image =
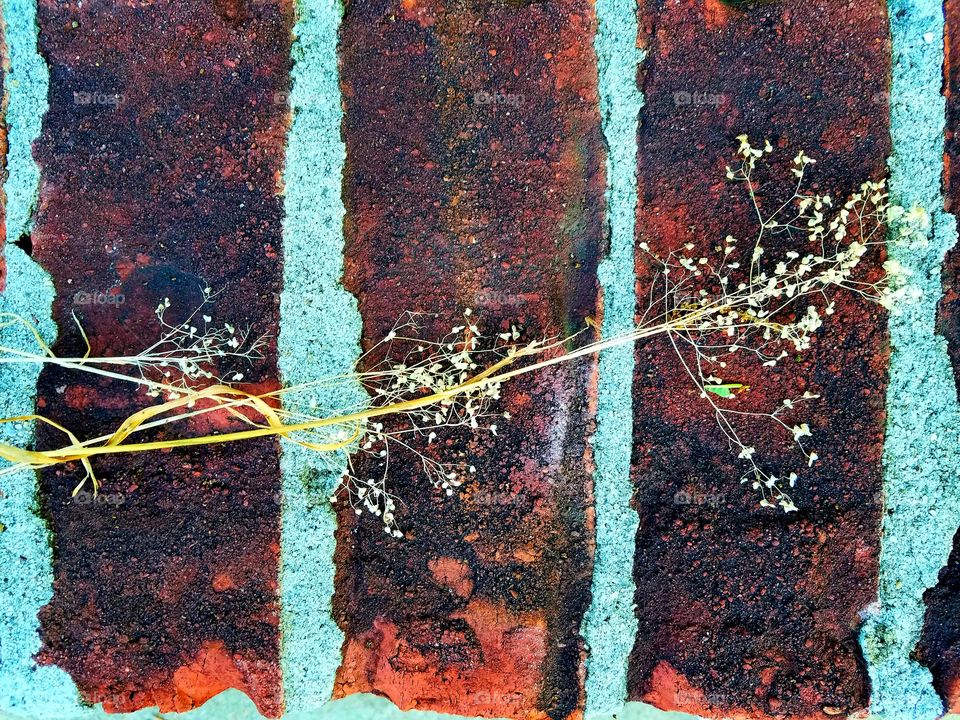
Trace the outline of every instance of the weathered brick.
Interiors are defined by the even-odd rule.
[[[960,712],[960,606],[960,536],[958,534],[946,566],[941,570],[937,585],[925,592],[924,599],[927,608],[923,631],[917,649],[918,659],[931,670],[935,687],[950,712]],[[956,214],[960,208],[960,93],[960,42],[955,41],[960,31],[960,1],[946,0],[944,4],[945,34],[944,94],[946,99],[946,118],[943,189],[946,211]],[[938,307],[937,329],[946,338],[948,351],[954,368],[954,376],[960,394],[960,248],[955,248],[946,255],[942,273],[944,294]]]
[[[924,595],[924,601],[927,608],[922,635],[917,648],[917,659],[930,669],[935,687],[950,713],[960,712],[960,532],[954,538],[953,548],[947,564],[940,572],[937,585],[927,591]]]
[[[823,396],[803,412],[821,460],[812,470],[803,469],[794,497],[801,510],[790,515],[758,507],[756,496],[738,482],[742,469],[665,338],[637,347],[633,476],[640,519],[635,568],[639,630],[629,669],[629,695],[660,707],[715,717],[823,717],[862,709],[868,701],[868,681],[857,642],[858,614],[876,594],[887,342],[883,311],[849,296],[837,299],[837,311],[810,350],[771,369],[730,361],[724,378],[751,386],[736,401],[740,410],[768,411],[808,389]],[[881,0],[858,3],[785,1],[734,3],[706,0],[679,3],[648,0],[640,5],[641,45],[648,50],[641,77],[645,100],[639,135],[637,237],[662,255],[691,241],[699,253],[709,253],[729,233],[740,238],[755,237],[757,228],[744,190],[723,180],[739,133],[777,145],[774,180],[761,193],[771,206],[793,181],[786,166],[799,148],[819,160],[811,177],[815,190],[844,198],[866,179],[883,177],[889,147],[887,87],[890,65],[885,6]],[[743,432],[771,470],[781,476],[806,464],[780,428],[745,420]],[[638,297],[644,299],[653,268],[644,254],[637,255]],[[676,492],[702,493],[708,502],[676,503]],[[782,253],[789,245],[774,239],[764,245],[769,256]]]
[[[954,40],[960,32],[960,3],[955,0],[945,0],[944,5],[945,24],[944,93],[946,100],[946,118],[944,164],[944,198],[946,211],[957,214],[960,200],[960,43]],[[946,338],[959,394],[960,390],[960,248],[954,248],[945,258],[943,270],[944,294],[939,307],[938,320],[938,331]]]
[[[445,7],[433,2],[348,2],[341,34],[342,83],[346,104],[347,287],[359,297],[366,348],[386,335],[403,311],[423,312],[423,336],[437,339],[461,321],[460,311],[469,306],[487,334],[516,323],[529,339],[578,331],[597,308],[596,264],[603,248],[603,179],[591,3],[573,0],[549,3],[463,1]],[[595,368],[592,360],[510,382],[498,407],[511,413],[495,438],[485,433],[445,432],[441,454],[450,458],[466,450],[477,469],[476,479],[449,498],[434,490],[412,456],[392,456],[388,483],[404,504],[398,517],[407,537],[390,539],[372,518],[340,512],[336,612],[347,637],[335,695],[375,691],[401,706],[479,716],[567,718],[583,709],[583,644],[578,627],[589,600],[592,547],[590,456],[586,438],[591,426]]]
[[[54,313],[60,329],[56,353],[76,356],[85,349],[70,315],[76,311],[97,356],[137,353],[160,334],[153,310],[165,296],[171,300],[169,320],[182,319],[199,305],[203,285],[218,291],[214,321],[273,333],[279,318],[281,203],[279,181],[288,113],[286,104],[293,9],[287,0],[242,4],[193,1],[134,3],[96,0],[82,4],[42,0],[39,7],[40,49],[50,65],[50,106],[35,153],[42,170],[42,187],[33,243],[35,257],[57,286]],[[70,498],[82,471],[69,465],[41,473],[41,507],[53,531],[54,597],[41,612],[42,661],[68,670],[85,699],[116,712],[157,704],[162,711],[189,710],[228,686],[248,692],[265,715],[281,713],[278,616],[279,475],[277,443],[264,441],[99,459],[94,465],[104,483],[98,507]],[[132,385],[48,367],[38,382],[38,409],[85,438],[111,430],[130,413],[153,402]],[[143,438],[167,438],[241,426],[235,419],[205,417],[183,423],[182,428],[144,432]],[[265,360],[241,369],[253,388],[276,387],[276,358],[272,343]],[[64,436],[42,428],[37,439],[41,448],[62,445]],[[77,292],[110,294],[114,300],[100,304]]]

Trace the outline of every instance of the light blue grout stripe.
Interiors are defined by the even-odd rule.
[[[32,657],[40,648],[37,613],[52,595],[52,559],[47,526],[36,512],[36,475],[32,471],[2,477],[0,501],[0,520],[6,527],[0,537],[0,710],[21,714],[58,716],[65,709],[76,707],[78,695],[69,675],[54,667],[38,667]],[[9,175],[5,183],[7,243],[4,252],[7,269],[7,287],[0,297],[0,311],[14,312],[37,325],[46,342],[52,342],[57,332],[50,315],[54,291],[50,277],[13,243],[30,228],[39,190],[39,171],[31,155],[31,144],[41,131],[41,120],[47,108],[48,71],[37,47],[36,4],[31,0],[3,0],[2,7],[10,67],[5,83],[9,98],[6,118],[9,147],[7,159]],[[40,366],[0,365],[0,417],[13,417],[34,412],[35,388]],[[0,343],[29,351],[39,350],[32,336],[24,328],[10,327],[0,330]],[[19,445],[31,442],[34,423],[0,424],[0,440]]]
[[[941,296],[941,268],[944,252],[955,244],[957,236],[954,218],[944,212],[941,186],[945,112],[941,94],[944,26],[941,0],[891,0],[889,4],[894,60],[891,93],[891,130],[893,142],[890,185],[892,201],[906,206],[921,205],[932,215],[933,233],[928,246],[916,249],[890,243],[889,255],[913,271],[912,283],[923,291],[922,301],[902,306],[902,312],[889,318],[892,349],[887,403],[888,419],[883,463],[886,506],[880,563],[879,607],[870,614],[860,637],[872,683],[871,712],[888,720],[922,720],[939,716],[943,707],[932,686],[930,672],[910,658],[921,632],[924,615],[923,592],[936,583],[938,571],[946,562],[960,518],[960,454],[958,450],[960,410],[945,341],[935,333],[936,306]]]
[[[360,353],[361,321],[355,298],[342,287],[344,243],[341,186],[346,151],[340,135],[342,114],[337,62],[337,41],[342,9],[340,0],[300,0],[293,52],[293,86],[290,100],[295,114],[288,141],[285,172],[284,287],[280,302],[279,365],[284,384],[293,385],[353,371]],[[330,698],[344,638],[331,615],[334,576],[335,518],[327,499],[342,470],[330,468],[313,452],[284,442],[281,461],[283,494],[281,569],[282,639],[281,662],[287,710],[318,707]],[[357,384],[315,389],[307,396],[298,393],[298,401],[315,401],[320,408],[353,407],[364,400],[364,390]]]
[[[632,392],[634,358],[632,345],[625,345],[605,352],[600,356],[595,461],[596,552],[592,587],[593,599],[581,628],[589,648],[586,685],[587,714],[610,713],[622,707],[626,697],[628,659],[637,631],[634,603],[635,586],[632,575],[638,517],[630,504],[632,493],[630,470],[633,419]],[[644,101],[635,81],[642,53],[636,46],[638,32],[636,3],[629,0],[597,0],[598,30],[594,45],[598,58],[602,125],[608,151],[606,196],[610,230],[610,253],[598,267],[604,302],[602,333],[606,338],[632,329],[636,314],[634,252],[638,115]]]

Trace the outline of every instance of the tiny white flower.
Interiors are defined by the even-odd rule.
[[[799,441],[803,437],[807,436],[811,436],[812,434],[807,423],[803,423],[792,427],[793,436],[795,441]]]

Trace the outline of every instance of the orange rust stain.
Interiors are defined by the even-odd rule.
[[[595,103],[600,101],[595,80],[589,73],[583,73],[583,59],[593,53],[592,41],[595,31],[595,16],[591,13],[586,15],[571,13],[567,21],[569,32],[563,37],[571,42],[553,54],[553,62],[550,66],[553,70],[555,87],[559,92],[572,91],[585,101]]]
[[[947,705],[947,714],[955,714],[960,713],[960,678],[956,678],[950,682],[946,690],[945,704]]]
[[[213,589],[218,592],[222,592],[230,589],[234,589],[237,587],[232,577],[226,573],[219,573],[213,578],[212,585]]]
[[[650,683],[652,689],[643,695],[643,700],[664,711],[680,711],[691,712],[690,708],[695,707],[702,708],[705,704],[705,699],[702,692],[690,685],[686,678],[672,667],[669,662],[661,660],[653,670]]]
[[[144,253],[137,253],[135,258],[124,257],[117,260],[114,266],[117,276],[121,282],[127,281],[135,270],[150,266],[154,261],[152,257]]]
[[[711,29],[723,28],[729,21],[733,9],[721,0],[705,0],[704,7],[704,17],[706,26]]]
[[[542,550],[531,545],[516,548],[513,553],[513,557],[520,562],[528,564],[533,564],[542,558]]]
[[[461,560],[451,557],[439,557],[429,561],[428,566],[437,582],[448,587],[459,597],[468,598],[473,592],[473,583],[471,570],[468,564]]]
[[[421,27],[430,27],[434,25],[438,16],[443,9],[438,0],[401,0],[400,3],[401,14],[405,20],[417,22]]]
[[[542,668],[547,656],[548,632],[545,619],[540,613],[516,613],[493,601],[478,598],[469,602],[465,608],[450,617],[465,620],[479,643],[482,664],[471,669],[459,664],[446,669],[401,637],[397,626],[388,619],[378,618],[367,632],[352,636],[346,646],[334,690],[334,698],[341,698],[354,693],[371,692],[385,696],[402,710],[418,709],[485,717],[508,717],[529,720],[546,720],[548,716],[537,708],[538,696],[543,683]]]
[[[717,717],[718,706],[727,706],[726,701],[721,698],[712,698],[705,696],[701,690],[692,686],[684,675],[678,672],[669,662],[661,660],[652,671],[650,683],[651,689],[642,696],[642,700],[662,710],[680,712],[703,717]],[[841,714],[851,720],[867,717],[862,713],[850,713],[844,708],[821,705],[820,712],[792,715],[793,720],[821,720]],[[774,716],[755,709],[750,711],[734,708],[723,711],[723,717],[727,720],[774,720]],[[769,684],[776,673],[776,668],[768,668],[760,673],[763,682]],[[775,713],[779,703],[771,698],[771,708]],[[809,698],[811,705],[817,705],[822,698]],[[960,711],[960,702],[956,710],[951,708],[950,712]]]
[[[198,706],[219,693],[231,687],[242,688],[246,685],[246,680],[242,672],[220,641],[210,643],[206,643],[196,659],[192,662],[178,669],[173,676],[173,686],[175,710],[184,711]]]
[[[68,385],[62,390],[63,401],[66,406],[75,410],[83,410],[89,408],[97,408],[102,410],[111,409],[122,409],[127,406],[124,399],[108,392],[103,392],[98,389],[81,385]]]
[[[190,711],[227,689],[235,688],[255,699],[265,698],[271,684],[275,683],[274,672],[267,663],[247,660],[239,655],[230,653],[221,641],[206,641],[192,659],[173,673],[172,683],[159,688],[145,689],[144,693],[134,693],[132,698],[122,694],[103,700],[103,710],[109,713],[126,712],[150,705],[156,705],[160,713]],[[264,703],[258,703],[258,709],[269,717],[279,717],[283,709]]]

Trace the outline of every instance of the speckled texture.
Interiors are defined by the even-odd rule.
[[[944,43],[944,92],[946,107],[944,134],[944,149],[943,196],[944,209],[955,216],[960,209],[960,40],[960,3],[955,0],[946,0],[943,4],[944,26],[942,35]],[[937,330],[946,338],[958,389],[960,393],[960,248],[954,246],[944,257],[943,279],[944,293],[939,306]]]
[[[7,71],[10,65],[9,58],[9,53],[5,43],[2,14],[0,14],[0,56],[4,60],[0,69],[0,116],[3,120],[0,124],[0,178],[5,183],[7,176],[8,136],[6,120],[6,116],[9,93],[6,85],[7,79]],[[5,214],[6,200],[2,190],[0,190],[0,293],[5,288],[6,280],[6,265],[2,250],[6,242]]]
[[[800,511],[790,515],[758,507],[756,495],[738,482],[743,470],[665,339],[638,345],[635,391],[634,477],[640,522],[635,565],[639,627],[630,668],[630,696],[662,707],[713,716],[820,718],[864,709],[868,701],[868,681],[857,643],[858,614],[875,598],[880,522],[882,436],[887,352],[884,311],[849,294],[837,294],[837,309],[809,351],[766,369],[742,356],[727,359],[724,377],[752,388],[736,400],[736,410],[766,412],[809,389],[823,397],[787,419],[809,422],[820,461],[811,469],[775,423],[745,421],[740,426],[768,470],[784,478],[793,469],[801,474],[793,494]],[[650,0],[641,5],[641,39],[649,54],[642,65],[644,95],[638,158],[638,236],[662,256],[690,241],[698,254],[708,253],[729,233],[746,241],[758,231],[744,188],[724,181],[724,170],[741,132],[779,147],[763,190],[769,207],[789,197],[793,179],[786,167],[800,148],[819,161],[810,179],[820,191],[844,198],[868,178],[882,178],[890,146],[884,97],[890,64],[885,5],[879,0],[850,4],[843,0],[827,2],[725,3],[711,0],[683,3]],[[638,253],[638,297],[642,302],[652,266]],[[768,257],[778,257],[793,244],[782,237],[764,243]],[[712,502],[685,504],[675,502],[677,491],[707,494]],[[877,252],[867,260],[877,266],[881,258]]]
[[[8,130],[6,164],[9,179],[4,186],[6,197],[6,234],[8,243],[12,243],[29,234],[39,191],[39,170],[31,154],[31,141],[39,135],[48,87],[48,73],[47,66],[37,50],[36,4],[30,0],[3,0],[2,6],[6,28],[10,65],[5,80],[5,87],[10,96],[6,119]]]
[[[366,347],[384,337],[404,310],[437,313],[421,318],[424,336],[438,339],[461,320],[460,310],[471,307],[483,333],[500,332],[515,321],[528,338],[570,334],[597,312],[596,265],[604,250],[603,156],[598,105],[592,4],[578,0],[546,3],[424,2],[373,1],[348,3],[341,33],[342,77],[345,105],[347,238],[347,285],[359,298]],[[347,638],[336,694],[369,691],[385,694],[400,706],[488,716],[568,718],[582,709],[583,644],[578,631],[589,600],[593,538],[589,450],[595,365],[588,360],[510,383],[497,407],[512,413],[497,433],[450,432],[442,451],[450,458],[467,452],[477,475],[450,498],[431,488],[412,455],[392,455],[389,482],[405,504],[397,519],[408,532],[404,540],[385,537],[375,518],[353,516],[349,508],[340,515],[336,609]],[[381,472],[364,463],[357,472]]]
[[[264,333],[277,327],[280,284],[280,174],[287,123],[286,105],[276,99],[287,91],[292,7],[281,0],[244,7],[228,2],[158,2],[140,6],[118,2],[107,12],[95,2],[81,6],[44,0],[39,5],[40,47],[51,68],[50,105],[35,152],[42,171],[41,200],[32,237],[34,258],[50,273],[57,291],[52,310],[62,332],[54,349],[59,355],[81,355],[84,347],[70,315],[77,312],[96,355],[137,353],[159,329],[153,310],[165,296],[172,302],[166,320],[179,324],[199,305],[205,284],[218,292],[212,320]],[[41,508],[50,523],[54,553],[54,596],[41,613],[42,662],[68,669],[86,699],[118,712],[156,704],[164,711],[190,709],[229,686],[242,688],[268,716],[282,713],[279,658],[279,453],[276,441],[264,439],[245,443],[103,459],[96,463],[106,497],[120,500],[94,505],[70,497],[82,471],[66,465],[42,472]],[[82,437],[97,437],[152,401],[131,385],[47,367],[38,380],[38,408]],[[263,361],[239,365],[224,361],[218,373],[242,372],[246,389],[272,389],[278,382],[272,342]],[[155,438],[246,426],[234,418],[208,416],[144,434]],[[43,427],[36,432],[41,447],[62,445],[61,435]],[[110,294],[117,302],[88,303],[77,292]]]
[[[957,243],[955,219],[944,212],[941,185],[944,138],[944,102],[941,96],[944,21],[940,3],[933,0],[895,0],[890,8],[894,55],[894,68],[891,95],[893,154],[890,162],[892,198],[903,205],[921,204],[933,217],[933,231],[926,247],[913,247],[891,244],[889,254],[913,271],[912,283],[924,292],[921,302],[903,307],[902,314],[891,317],[891,373],[887,401],[889,418],[884,455],[886,511],[882,544],[879,607],[872,613],[864,629],[862,642],[873,682],[872,710],[887,720],[922,720],[935,717],[943,710],[927,669],[913,659],[924,617],[923,593],[936,584],[938,572],[947,560],[955,530],[960,522],[960,457],[957,450],[960,417],[945,339],[935,333],[934,322],[942,291],[941,264],[945,252]]]
[[[953,218],[943,212],[940,185],[944,131],[944,109],[939,95],[942,52],[943,19],[939,2],[924,0],[894,0],[890,2],[894,54],[893,83],[891,87],[893,150],[891,186],[897,199],[908,205],[916,201],[933,212],[935,222],[930,244],[924,248],[893,247],[890,254],[915,270],[914,282],[925,291],[924,299],[891,319],[890,387],[886,393],[889,415],[883,468],[886,509],[880,566],[880,602],[869,607],[861,641],[872,684],[872,712],[886,720],[933,720],[943,709],[935,685],[949,702],[954,700],[956,644],[951,633],[956,620],[955,570],[960,562],[946,563],[960,519],[960,491],[956,490],[960,467],[956,449],[960,420],[946,342],[934,333],[935,308],[941,296],[941,258],[957,242]],[[297,110],[288,142],[290,158],[283,175],[286,191],[282,258],[285,263],[280,311],[283,321],[278,342],[278,364],[282,379],[292,382],[349,368],[357,355],[360,324],[356,302],[341,286],[343,237],[340,229],[344,211],[339,195],[344,148],[339,137],[340,114],[336,72],[336,27],[340,14],[339,4],[322,0],[302,0],[293,53],[295,85],[289,102]],[[403,713],[385,699],[360,693],[323,705],[333,689],[333,675],[339,661],[343,634],[331,620],[332,566],[334,519],[324,500],[333,472],[323,472],[310,454],[284,449],[281,460],[284,511],[281,554],[282,650],[283,686],[289,717],[298,720],[325,720],[329,718],[413,718],[424,720],[450,717],[415,711]],[[619,708],[624,690],[624,652],[635,640],[630,596],[632,559],[629,555],[636,519],[626,506],[630,486],[620,474],[631,442],[623,436],[622,418],[630,409],[630,396],[617,379],[630,372],[632,359],[627,351],[605,355],[600,362],[596,459],[597,549],[592,583],[593,603],[582,624],[584,639],[592,646],[593,656],[587,658],[586,703],[588,718],[601,718],[614,711],[621,720],[677,720],[693,716],[664,712],[634,702]],[[52,580],[50,538],[35,511],[33,475],[0,478],[0,521],[7,527],[0,535],[0,583],[6,602],[0,606],[0,714],[39,720],[106,717],[100,709],[82,709],[70,677],[56,667],[38,666],[29,657],[39,649],[37,610],[49,599]],[[609,335],[629,322],[632,287],[630,219],[626,215],[632,206],[634,141],[628,138],[639,98],[630,76],[636,55],[631,46],[630,5],[619,0],[601,0],[597,5],[601,31],[595,45],[600,58],[600,99],[606,137],[611,149],[607,164],[610,179],[606,194],[610,209],[610,256],[599,267],[598,276],[604,304],[603,331]],[[7,192],[8,244],[30,230],[38,186],[38,174],[30,155],[29,139],[37,134],[45,103],[46,66],[35,50],[32,2],[3,0],[12,65],[7,86],[11,94],[8,121],[11,127]],[[449,130],[460,116],[453,110],[466,85],[468,102],[476,88],[463,79],[468,76],[483,90],[482,72],[459,75],[456,64],[446,63],[421,87],[422,77],[413,71],[385,89],[384,103],[368,106],[378,113],[398,102],[398,110],[382,119],[386,138],[432,138],[434,124],[446,121]],[[340,562],[353,573],[350,582],[377,584],[388,576],[423,580],[426,574],[417,564],[416,553],[425,552],[445,556],[462,552],[478,570],[474,585],[486,588],[489,597],[505,576],[490,555],[472,556],[468,544],[456,544],[439,530],[429,529],[432,540],[414,539],[416,551],[379,554],[385,547],[372,542],[354,556],[341,545]],[[419,165],[412,161],[391,178],[394,184],[377,185],[382,194],[397,198],[390,203],[396,217],[376,220],[386,233],[371,235],[370,244],[380,252],[371,263],[379,269],[376,278],[401,285],[406,279],[396,269],[385,239],[405,240],[413,223],[404,212],[432,217],[437,210],[421,198],[445,199],[456,195],[443,190],[443,172],[449,168],[440,163],[437,184],[424,188],[415,186]],[[8,246],[5,251],[11,282],[0,298],[0,307],[25,312],[42,323],[46,336],[53,337],[54,327],[48,318],[54,291],[48,277],[19,248]],[[459,215],[446,208],[442,227],[473,228],[464,218],[483,224],[505,211],[488,207],[476,197],[477,187],[461,183],[464,177],[476,177],[468,139],[458,136],[453,144],[425,143],[415,149],[434,161],[437,156],[457,160],[456,189],[463,195],[456,206],[470,208]],[[386,53],[407,51],[409,44],[399,39],[413,36],[388,29],[397,22],[420,24],[423,35],[445,37],[446,27],[436,28],[439,4],[404,2],[401,11],[375,31]],[[456,267],[447,275],[458,279],[443,311],[470,304],[477,308],[498,300],[491,292],[498,277],[511,274],[493,264],[478,263],[486,275],[478,298],[469,282],[459,281],[473,266]],[[515,715],[517,697],[510,693],[486,692],[478,709],[476,695],[449,693],[439,698],[426,692],[429,702],[463,714],[496,714],[496,704]],[[237,691],[228,690],[185,717],[254,720],[260,717],[253,702]],[[32,398],[19,389],[32,386],[36,376],[0,366],[0,412],[14,414],[32,409]],[[485,521],[479,541],[489,552],[502,529],[478,494],[487,485],[467,491],[461,504],[472,514],[456,520],[464,528],[479,517]],[[408,613],[394,604],[389,611],[400,628],[411,626],[440,609],[445,611],[460,602],[444,594],[449,588],[432,588],[423,603]],[[584,571],[582,549],[562,559],[575,573],[570,612],[564,619],[564,628],[574,628],[587,600],[591,577]],[[958,263],[955,250],[943,274],[944,295],[939,329],[956,347],[954,276]],[[454,501],[437,500],[427,488],[417,502],[418,526],[444,526]],[[853,100],[850,115],[863,114],[865,123],[882,120],[886,95],[871,74],[862,93],[867,112]],[[529,108],[515,108],[507,97],[486,106],[494,128],[507,127],[506,113],[529,125],[538,123],[525,114]],[[236,0],[219,0],[214,4],[229,21],[243,23],[244,11],[273,5],[273,0],[243,3]],[[701,158],[706,148],[698,146],[695,110],[677,138],[674,146]],[[750,3],[703,2],[701,6],[719,34],[730,6],[749,7]],[[751,117],[729,114],[727,136],[743,130],[760,133],[768,128]],[[110,226],[123,227],[116,235],[124,241],[132,231],[121,222],[124,213],[114,212],[87,231],[100,242],[99,231]],[[852,597],[843,600],[857,607],[874,580],[870,576],[873,559],[864,564]],[[501,33],[494,57],[505,58],[524,42],[519,34]],[[507,94],[528,79],[523,73],[510,77],[513,65],[491,83]],[[372,610],[350,608],[339,616],[345,627],[361,627]],[[587,152],[589,173],[595,173],[601,162],[597,136],[588,134]],[[786,116],[804,107],[805,121],[816,127],[817,112],[808,113],[801,99],[785,100]],[[392,322],[389,303],[402,293],[392,286],[374,324]],[[0,426],[2,436],[22,442],[30,437],[30,427]],[[391,696],[408,707],[416,685],[404,689],[386,681]],[[374,219],[384,200],[374,195],[356,217]],[[338,397],[316,397],[322,403],[351,403],[360,397],[354,387]],[[359,527],[371,536],[380,531],[373,523],[341,531],[341,543],[351,542]],[[862,3],[854,8],[844,5],[836,14],[842,27],[866,7]],[[420,123],[419,109],[434,102],[447,113]],[[588,497],[582,477],[570,486],[575,508]],[[496,3],[493,12],[530,11],[523,2]],[[424,41],[415,51],[453,57],[447,49]],[[783,585],[780,575],[747,588],[752,593]],[[267,100],[280,106],[269,113],[286,116],[284,88]],[[516,158],[503,154],[500,179],[515,172]],[[650,498],[649,488],[639,482],[638,505],[642,513]],[[666,534],[663,540],[653,539],[644,552],[658,552],[670,544]],[[520,314],[507,296],[504,308],[493,308],[507,317]],[[840,155],[856,170],[863,158],[844,150]],[[675,33],[666,32],[665,41],[682,41],[692,24]],[[483,624],[496,614],[474,608],[472,617]],[[772,129],[791,143],[797,139],[778,122]],[[719,167],[696,168],[705,177],[720,179]],[[743,526],[725,529],[742,546]],[[163,111],[179,113],[180,100],[173,97]],[[492,132],[489,127],[466,127],[461,123],[456,129],[471,132]],[[727,57],[738,40],[733,38],[716,57]],[[564,678],[577,676],[573,663],[562,666]],[[602,219],[594,219],[591,238],[600,237]],[[529,581],[510,577],[511,587],[525,589]],[[382,571],[384,564],[402,563],[401,570],[391,573]],[[644,642],[655,634],[645,625],[637,639]],[[641,600],[657,596],[655,583],[641,594]],[[520,196],[537,198],[537,190],[516,188]],[[934,676],[910,656],[914,652],[934,670]],[[817,561],[846,551],[831,546]],[[732,572],[750,578],[753,569],[736,566]],[[372,641],[390,642],[387,634],[361,636]],[[640,14],[641,28],[655,16],[646,10]],[[354,282],[360,286],[362,273],[356,264],[352,267]],[[153,711],[145,710],[130,717],[153,720]],[[528,620],[534,628],[542,619],[525,615],[518,627]],[[647,514],[640,535],[656,524]],[[110,261],[95,261],[97,273],[110,267]],[[591,41],[590,32],[584,32],[578,53]],[[350,558],[363,556],[365,565],[347,565]],[[527,565],[516,564],[532,576],[547,583]],[[377,150],[370,152],[382,162],[391,154]],[[536,33],[553,32],[551,24],[538,25]],[[481,43],[484,36],[467,32],[470,42]],[[521,540],[512,540],[498,549],[523,546]],[[460,249],[449,258],[476,257]],[[603,183],[598,183],[590,191],[594,203]],[[462,11],[459,5],[443,7],[446,14]],[[723,92],[698,84],[692,91]],[[410,290],[411,296],[432,290],[426,286]],[[638,573],[651,566],[650,560],[640,560]],[[715,147],[729,151],[728,136]],[[812,155],[823,149],[813,144],[805,145]],[[581,55],[577,54],[564,58],[564,68]],[[408,96],[403,88],[407,83],[418,87]],[[577,73],[558,73],[558,77],[587,77]],[[103,3],[86,0],[83,6],[102,7]],[[538,698],[544,707],[558,698]],[[582,647],[569,654],[583,660]],[[368,167],[386,174],[372,159]],[[956,142],[952,130],[947,127],[946,139]],[[869,501],[864,508],[868,516],[875,509]],[[143,181],[141,177],[125,178],[123,183]],[[489,230],[480,229],[481,247]],[[359,569],[372,565],[377,575]],[[848,645],[843,646],[846,657],[854,654]],[[269,500],[276,514],[275,491]],[[587,282],[585,298],[595,289]],[[446,97],[447,88],[454,88],[452,100]],[[524,287],[517,296],[527,303]],[[777,48],[786,34],[771,42]],[[640,151],[652,152],[645,140]],[[698,591],[711,587],[706,583],[695,586]],[[416,96],[427,86],[427,98]],[[450,139],[456,134],[450,129],[443,137]],[[919,645],[925,611],[926,627]],[[698,57],[702,57],[707,45],[698,48]],[[173,66],[182,59],[179,55],[171,59]],[[858,620],[847,615],[854,629]],[[506,491],[497,490],[495,497],[502,498]],[[805,22],[797,15],[792,25]],[[590,382],[575,374],[576,382]],[[278,244],[270,250],[281,255]],[[649,192],[640,198],[650,203]],[[682,573],[696,574],[689,566]],[[10,343],[9,332],[0,337]],[[680,529],[691,532],[689,522]],[[872,163],[876,152],[867,152]],[[55,75],[56,84],[66,80]],[[233,302],[235,312],[243,305]],[[381,621],[377,627],[391,629]],[[922,601],[926,590],[928,607]]]
[[[37,513],[35,473],[27,472],[0,478],[0,522],[5,528],[0,537],[0,713],[53,717],[77,704],[77,694],[67,674],[55,668],[38,667],[32,656],[39,650],[37,611],[50,597],[52,585],[51,552],[47,528]],[[29,225],[39,174],[29,152],[30,143],[39,132],[47,84],[46,68],[39,56],[33,3],[16,0],[3,0],[7,72],[4,85],[7,91],[6,114],[11,149],[7,159],[8,174],[4,183],[8,237],[3,251],[8,281],[0,297],[0,312],[16,312],[36,325],[48,343],[54,341],[55,328],[49,317],[54,288],[48,276],[14,243]],[[34,411],[34,396],[28,389],[34,387],[40,367],[0,365],[0,417],[15,417]],[[32,423],[0,424],[0,440],[22,445],[32,440]],[[27,351],[37,350],[33,337],[24,331],[11,328],[0,331],[0,343]]]
[[[343,272],[343,207],[340,195],[345,150],[340,135],[341,112],[336,49],[341,7],[337,0],[302,0],[294,32],[292,106],[294,117],[288,140],[285,171],[284,288],[280,304],[281,322],[278,348],[281,377],[288,386],[351,372],[359,355],[360,321],[355,298],[340,285]],[[332,616],[335,518],[327,499],[338,478],[331,459],[321,460],[315,453],[286,442],[282,447],[283,494],[281,597],[282,601],[282,659],[284,688],[289,712],[318,707],[331,697],[343,636]],[[350,408],[365,399],[360,386],[339,385],[296,394],[297,402],[314,401],[318,408]]]
[[[628,658],[637,626],[634,608],[633,558],[638,517],[631,505],[632,489],[629,481],[633,415],[631,379],[634,371],[634,349],[627,344],[602,353],[599,363],[597,430],[594,439],[595,458],[594,491],[597,536],[590,609],[584,619],[583,634],[588,646],[586,693],[588,714],[615,711],[625,702]],[[636,166],[638,114],[643,101],[635,80],[642,52],[636,47],[637,23],[636,4],[627,0],[599,0],[596,5],[598,31],[594,45],[598,56],[600,104],[607,155],[607,199],[611,250],[598,269],[603,301],[602,336],[611,337],[632,329],[635,309],[634,228],[636,201]]]

